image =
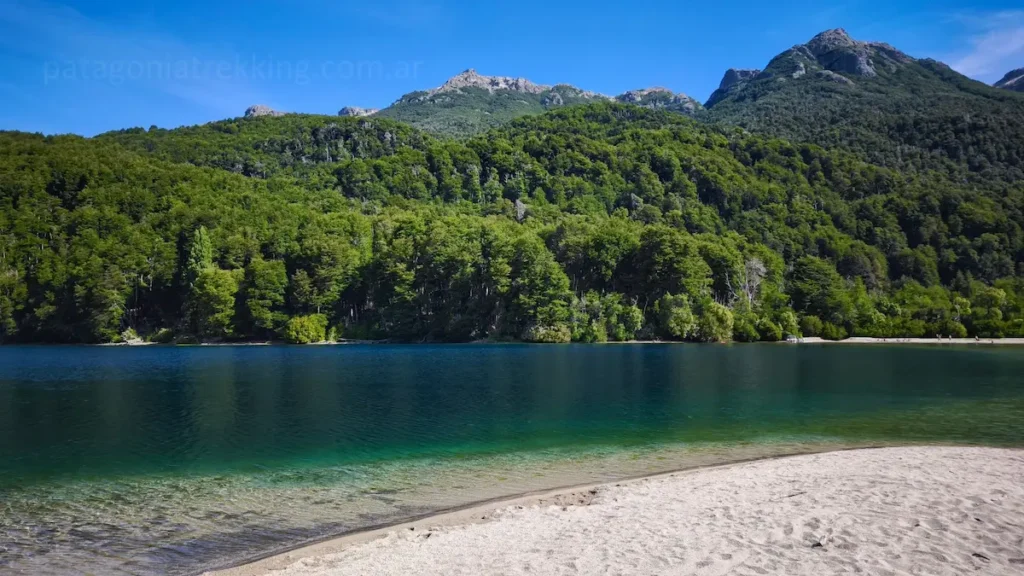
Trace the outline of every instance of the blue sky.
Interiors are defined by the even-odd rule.
[[[1024,66],[1024,10],[1019,1],[873,0],[827,3],[805,0],[784,1],[694,2],[683,0],[637,2],[532,0],[482,2],[477,0],[266,1],[128,0],[84,1],[0,0],[0,128],[38,132],[91,134],[132,126],[174,127],[240,115],[250,104],[265,104],[280,110],[332,114],[345,105],[382,108],[409,91],[433,87],[470,66],[483,74],[523,76],[540,83],[567,83],[608,94],[661,85],[705,101],[728,67],[762,68],[771,57],[827,28],[844,27],[857,39],[886,41],[914,56],[938,58],[971,77],[992,83],[1010,69]]]

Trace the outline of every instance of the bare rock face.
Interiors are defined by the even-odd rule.
[[[551,91],[552,92],[543,98],[542,104],[547,107],[556,107],[564,105],[564,99],[560,93]]]
[[[718,89],[713,92],[704,106],[709,108],[725,98],[734,90],[738,90],[742,88],[744,84],[761,76],[762,71],[757,69],[739,69],[731,68],[726,71],[721,81]]]
[[[550,86],[536,84],[524,78],[518,78],[498,76],[485,76],[478,73],[473,69],[469,69],[446,81],[442,86],[428,91],[431,95],[440,93],[460,91],[465,88],[478,88],[493,92],[499,90],[505,90],[533,94],[539,94],[550,89]]]
[[[851,38],[843,28],[837,28],[819,33],[806,44],[807,48],[816,56],[821,56],[840,49],[847,49],[856,47],[858,43]]]
[[[887,44],[878,42],[863,42],[852,39],[842,28],[821,32],[804,45],[822,67],[829,71],[863,77],[872,77],[877,75],[879,66],[884,66],[891,71],[895,65],[909,63],[914,59]]]
[[[1000,80],[994,84],[994,87],[1020,92],[1024,92],[1024,68],[1019,68],[1009,72]]]
[[[854,41],[843,29],[835,29],[822,32],[813,38],[806,44],[807,48],[822,66],[830,71],[868,77],[878,75],[871,62],[870,54],[866,44]]]
[[[275,117],[282,116],[286,113],[277,111],[265,105],[254,105],[247,108],[244,114],[244,117],[249,118],[268,116]]]
[[[753,79],[759,75],[762,70],[756,69],[738,69],[730,68],[725,73],[719,85],[719,90],[727,90],[737,84]]]
[[[525,220],[528,214],[528,209],[526,205],[519,199],[517,199],[514,204],[515,216],[517,221],[521,223]]]
[[[372,115],[377,113],[380,109],[364,108],[353,106],[345,106],[338,113],[339,116],[348,117],[363,117]]]

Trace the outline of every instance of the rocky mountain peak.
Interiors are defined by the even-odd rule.
[[[364,108],[353,106],[345,106],[338,113],[339,116],[348,117],[363,117],[372,115],[377,113],[380,109],[368,108]]]
[[[672,91],[663,87],[650,87],[646,88],[628,91],[619,96],[618,99],[625,102],[636,102],[641,100],[645,97],[654,94],[662,94],[675,95]]]
[[[1024,92],[1024,68],[1018,68],[1007,73],[1001,80],[997,81],[994,85],[996,87],[1020,92]]]
[[[853,40],[843,28],[836,28],[819,33],[806,44],[807,48],[816,56],[820,56],[839,49],[856,47],[859,43]]]
[[[538,94],[550,89],[550,86],[538,85],[524,78],[520,78],[497,76],[487,76],[479,74],[475,69],[468,69],[449,79],[441,86],[430,91],[431,94],[458,91],[464,88],[478,88],[493,92],[499,90],[506,90],[534,94]]]
[[[801,52],[800,48],[805,49],[809,58],[816,60],[819,65],[829,71],[857,76],[868,77],[876,76],[880,65],[892,70],[895,65],[910,62],[914,59],[887,44],[876,42],[864,42],[855,40],[842,28],[825,31],[817,35],[806,44],[796,49],[797,53]]]
[[[270,116],[275,117],[284,115],[284,112],[280,112],[264,105],[253,105],[246,109],[243,117],[252,118],[266,116]]]
[[[709,108],[736,93],[745,89],[747,83],[754,81],[788,82],[803,78],[815,80],[823,80],[842,85],[852,85],[858,77],[868,78],[878,76],[879,72],[893,72],[904,64],[915,62],[913,58],[885,43],[859,41],[853,38],[841,27],[820,32],[805,44],[796,45],[773,58],[763,71],[757,70],[729,69],[724,75],[719,87],[704,105]]]

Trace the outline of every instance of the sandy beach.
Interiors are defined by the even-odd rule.
[[[215,576],[288,576],[502,574],[775,574],[808,575],[851,573],[882,574],[1024,574],[1024,451],[992,448],[906,447],[854,450],[771,459],[660,475],[631,481],[551,492],[468,509],[384,529],[347,536],[221,572]]]
[[[803,338],[801,343],[810,344],[882,344],[889,345],[900,344],[923,345],[982,345],[1005,346],[1024,346],[1024,338],[903,338],[898,337],[890,338],[860,337],[852,337],[838,341],[831,341],[816,337]]]

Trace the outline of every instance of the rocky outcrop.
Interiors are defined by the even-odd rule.
[[[842,49],[851,49],[856,47],[858,43],[851,38],[842,27],[825,31],[820,33],[811,39],[805,46],[816,56],[824,55]]]
[[[524,78],[518,78],[498,76],[485,76],[478,73],[473,69],[469,69],[447,80],[442,86],[428,91],[431,95],[440,93],[458,91],[467,88],[478,88],[493,92],[499,90],[505,90],[530,94],[539,94],[552,88],[548,86],[536,84]]]
[[[829,71],[861,77],[872,77],[877,75],[879,66],[885,66],[891,71],[896,65],[912,62],[912,58],[887,44],[878,42],[863,42],[852,39],[844,29],[839,28],[820,33],[805,45],[818,64]]]
[[[338,111],[338,115],[345,117],[363,117],[372,115],[377,113],[380,109],[364,108],[353,106],[347,106]]]
[[[741,69],[729,68],[726,72],[721,81],[719,86],[719,90],[727,90],[736,85],[750,80],[756,78],[762,71],[758,69]]]
[[[705,107],[709,108],[725,98],[731,93],[740,89],[748,82],[757,78],[761,75],[762,71],[758,69],[739,69],[731,68],[726,71],[717,90],[715,90],[704,105]]]
[[[654,109],[664,109],[688,113],[693,113],[702,108],[700,103],[687,95],[682,93],[675,93],[665,88],[659,87],[650,88],[628,91],[614,98],[618,101]]]
[[[1019,68],[1009,72],[1000,80],[995,83],[994,87],[1020,92],[1024,92],[1024,68]]]
[[[253,105],[246,109],[243,117],[251,118],[267,116],[276,117],[285,115],[285,113],[277,111],[265,105]]]
[[[401,97],[395,104],[414,105],[428,103],[443,103],[450,104],[457,101],[471,89],[485,90],[491,94],[502,92],[511,92],[522,94],[526,101],[535,102],[543,108],[550,108],[573,104],[595,99],[609,99],[606,96],[565,84],[551,86],[538,84],[524,78],[481,75],[471,68],[449,79],[441,86],[428,90],[409,93]]]

